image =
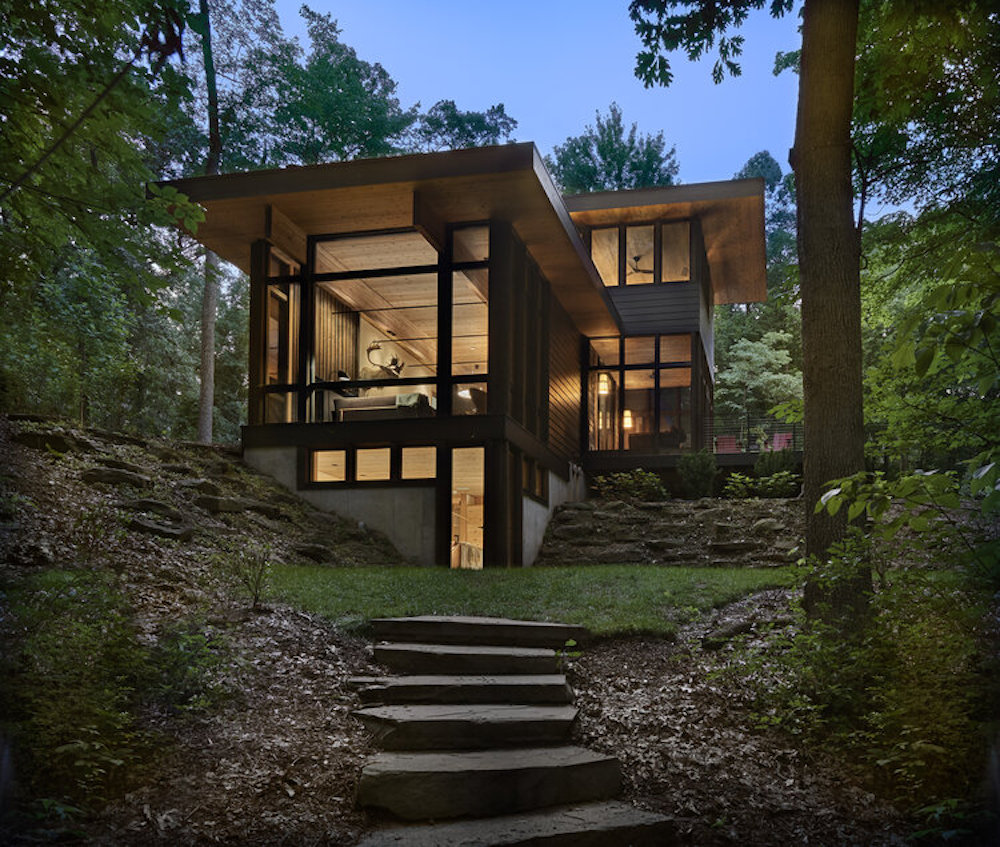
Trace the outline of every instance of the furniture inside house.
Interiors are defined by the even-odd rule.
[[[434,407],[432,399],[421,393],[402,393],[400,394],[381,394],[363,397],[338,397],[333,400],[332,420],[338,422],[425,417],[434,415]]]

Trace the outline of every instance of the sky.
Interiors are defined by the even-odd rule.
[[[594,124],[596,111],[606,114],[611,102],[620,104],[626,126],[636,122],[640,133],[664,133],[668,148],[675,145],[681,183],[730,179],[754,153],[767,149],[787,172],[787,155],[793,141],[798,79],[792,72],[772,75],[775,53],[798,48],[797,15],[773,20],[766,11],[752,12],[741,31],[745,38],[742,76],[713,84],[710,60],[690,63],[682,52],[671,56],[675,79],[670,88],[645,89],[632,70],[640,46],[627,12],[627,0],[503,0],[311,0],[310,8],[331,14],[339,23],[342,41],[355,49],[362,60],[381,63],[398,84],[397,93],[404,108],[419,102],[425,110],[440,99],[451,99],[462,110],[484,110],[500,102],[519,125],[512,136],[518,141],[533,141],[543,154]],[[307,46],[306,30],[298,12],[302,0],[278,0],[277,6],[286,35],[295,35]]]

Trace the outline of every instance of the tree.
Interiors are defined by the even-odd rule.
[[[781,373],[794,376],[800,387],[797,396],[801,401],[801,317],[798,305],[799,296],[795,214],[794,181],[792,174],[783,174],[781,167],[768,151],[760,151],[752,156],[733,177],[737,179],[759,177],[765,180],[765,226],[767,273],[767,299],[760,303],[717,305],[715,309],[715,363],[718,374],[724,373],[731,365],[731,351],[739,340],[759,342],[769,331],[787,334],[791,339],[782,345],[790,357],[787,363],[779,366]]]
[[[218,278],[220,259],[212,250],[206,249],[204,257],[204,281],[200,328],[200,381],[197,435],[199,443],[211,444],[213,439],[213,419],[215,392],[215,326],[219,292]],[[211,34],[211,19],[208,0],[199,0],[199,13],[195,18],[202,45],[202,52],[207,96],[208,146],[204,172],[209,176],[218,174],[222,153],[222,139],[220,130],[218,90]]]
[[[96,2],[88,4],[16,4],[4,13],[5,36],[18,48],[0,51],[0,185],[0,259],[5,269],[0,298],[4,318],[0,339],[5,353],[0,365],[0,390],[4,406],[39,409],[109,426],[123,417],[122,398],[135,373],[125,344],[136,312],[149,307],[178,261],[171,246],[149,235],[153,225],[172,226],[182,214],[189,226],[197,226],[196,209],[169,191],[147,194],[143,185],[155,177],[147,156],[167,130],[163,106],[182,97],[186,83],[165,60],[177,48],[180,23],[174,3]],[[140,58],[151,52],[149,64]]]
[[[546,164],[555,180],[566,194],[665,186],[673,184],[679,172],[674,146],[667,150],[663,132],[640,135],[634,122],[626,135],[620,107],[612,102],[606,118],[597,112],[594,126],[587,125],[582,135],[568,138],[562,145],[556,145],[551,156],[545,157]]]
[[[396,83],[381,65],[360,60],[355,50],[339,40],[340,30],[330,15],[318,13],[303,5],[300,12],[306,21],[311,47],[310,52],[303,60],[295,45],[285,42],[276,53],[257,53],[260,64],[258,72],[275,80],[276,104],[273,121],[279,135],[274,155],[283,163],[307,164],[387,155],[400,152],[405,135],[417,118],[416,107],[403,110],[395,93]]]
[[[424,152],[495,145],[507,140],[517,125],[517,121],[507,115],[503,104],[496,104],[484,112],[470,112],[459,110],[453,100],[440,100],[420,118],[412,133],[413,137],[410,145],[412,150]]]
[[[728,366],[718,372],[715,393],[716,412],[743,420],[762,417],[773,407],[779,404],[801,399],[802,393],[801,374],[792,367],[792,356],[788,349],[792,341],[791,333],[769,330],[758,340],[741,339],[735,342],[728,352]]]
[[[795,142],[791,157],[797,197],[798,251],[802,313],[805,432],[804,489],[807,513],[806,547],[809,554],[821,555],[845,533],[844,519],[812,512],[829,480],[859,472],[864,467],[862,410],[859,251],[854,227],[850,131],[853,100],[855,49],[859,13],[857,0],[806,0],[803,10],[800,82]],[[681,47],[694,60],[718,41],[718,55],[712,74],[718,82],[727,72],[738,75],[742,36],[727,37],[729,28],[742,24],[750,10],[764,8],[766,0],[739,0],[723,7],[716,3],[698,2],[685,14],[668,15],[675,6],[693,4],[661,0],[633,0],[629,9],[644,48],[637,58],[636,74],[648,85],[671,82],[670,64],[664,53]],[[792,0],[772,0],[769,5],[772,16],[790,12]],[[854,601],[846,598],[844,612]]]

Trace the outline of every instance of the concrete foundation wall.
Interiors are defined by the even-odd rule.
[[[297,490],[296,462],[298,453],[294,447],[270,447],[266,448],[249,448],[244,451],[244,461],[272,477],[285,487],[320,510],[333,512],[363,522],[368,526],[385,534],[402,554],[415,564],[434,565],[435,491],[433,485],[428,487],[383,487]]]
[[[522,540],[523,562],[524,566],[532,566],[542,545],[547,526],[556,507],[566,502],[580,501],[586,499],[586,484],[584,474],[580,468],[571,464],[569,481],[549,471],[549,503],[547,507],[527,496],[522,497]]]

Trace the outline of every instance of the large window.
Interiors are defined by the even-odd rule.
[[[592,339],[590,343],[590,364],[588,378],[588,406],[589,446],[591,450],[625,450],[648,453],[670,452],[690,448],[692,444],[691,375],[692,335],[682,335]]]
[[[481,569],[483,565],[483,545],[485,482],[485,449],[481,447],[457,448],[452,451],[452,468],[451,526],[452,534],[450,564],[452,568]]]
[[[639,285],[663,282],[685,282],[691,280],[691,229],[689,221],[671,222],[596,228],[590,231],[591,257],[603,281],[606,286]]]
[[[351,422],[392,418],[428,417],[439,413],[442,391],[447,391],[453,415],[484,413],[488,372],[489,228],[481,225],[456,229],[453,233],[452,273],[444,278],[450,283],[450,309],[442,311],[439,296],[443,270],[437,249],[418,232],[406,231],[321,238],[315,243],[313,321],[313,420]],[[442,348],[439,332],[450,333],[450,344]],[[438,326],[443,314],[450,314],[450,325]]]

